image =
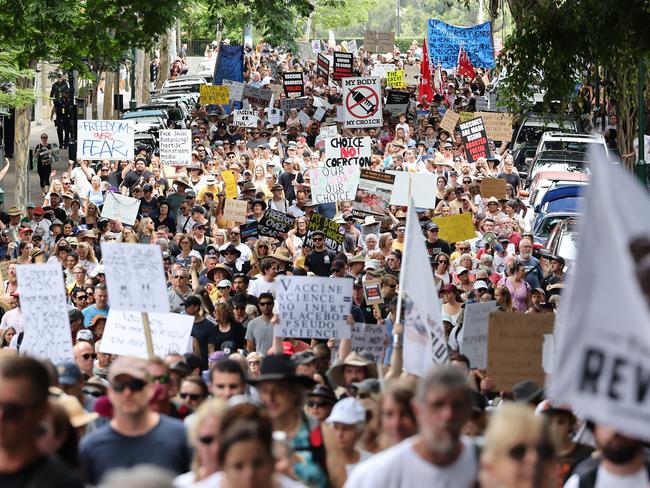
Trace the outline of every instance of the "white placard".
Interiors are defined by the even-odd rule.
[[[352,328],[352,338],[351,351],[358,352],[366,351],[371,352],[377,363],[382,363],[384,358],[386,335],[386,329],[384,325],[359,323],[357,321]]]
[[[351,338],[351,329],[346,320],[350,313],[352,301],[352,288],[353,280],[346,278],[314,277],[300,276],[283,276],[278,278],[277,295],[278,313],[280,322],[276,329],[276,335],[280,337],[293,337],[331,339]]]
[[[244,88],[245,84],[241,82],[223,79],[222,86],[229,86],[229,98],[231,102],[236,101],[242,101],[243,93]]]
[[[162,260],[161,248],[156,245],[116,243],[103,242],[101,247],[111,310],[117,310],[165,313],[169,312],[169,300]]]
[[[488,333],[489,315],[497,309],[496,300],[483,303],[470,303],[465,306],[463,325],[460,331],[457,339],[460,346],[460,352],[468,357],[472,368],[487,368],[487,351]]]
[[[344,166],[328,167],[323,166],[309,170],[311,186],[312,201],[316,204],[337,202],[344,201],[351,201],[355,199],[360,176],[360,167],[356,165],[342,165]]]
[[[371,72],[372,76],[376,76],[382,78],[386,78],[386,74],[389,72],[392,72],[396,70],[396,64],[387,63],[383,64],[379,63],[374,65],[373,66]]]
[[[114,192],[106,192],[103,206],[101,212],[102,217],[112,220],[116,220],[129,225],[133,225],[139,212],[140,200]]]
[[[137,357],[148,359],[147,350],[141,313],[137,312],[115,310],[111,308],[107,320],[99,352]],[[163,357],[170,353],[183,353],[187,352],[194,320],[193,316],[181,314],[167,313],[150,313],[148,317],[152,337],[154,356]]]
[[[17,272],[18,289],[20,293],[20,306],[25,326],[24,337],[20,350],[22,354],[26,354],[41,359],[48,359],[55,364],[74,359],[69,318],[61,265],[57,261],[45,264],[17,265]]]
[[[134,156],[134,141],[135,127],[133,121],[123,120],[78,120],[77,125],[77,159],[90,160],[131,160]]]
[[[326,114],[326,110],[322,107],[318,107],[315,111],[312,117],[314,119],[321,122]]]
[[[321,126],[319,133],[319,138],[323,139],[329,137],[336,137],[337,135],[337,126],[335,125],[332,125],[328,126]]]
[[[298,112],[298,118],[304,130],[305,129],[306,129],[311,120],[309,115],[305,112],[301,110],[301,111]]]
[[[382,95],[380,78],[376,77],[360,77],[358,78],[349,77],[340,79],[343,87],[342,107],[344,107],[345,117],[344,128],[362,128],[381,127],[383,122],[382,109]]]
[[[371,163],[372,147],[371,137],[334,137],[325,139],[324,151],[325,155],[324,165],[328,167],[334,167],[342,165],[355,165],[361,167],[370,167]]]
[[[179,166],[187,166],[192,160],[192,135],[190,129],[175,129],[170,130],[159,130],[159,141],[160,161],[164,164]]]
[[[328,110],[330,109],[332,105],[326,100],[322,98],[318,97],[314,97],[313,106],[318,108],[322,107]]]
[[[234,110],[234,116],[233,120],[235,126],[240,127],[255,128],[257,125],[258,118],[254,110]]]
[[[285,114],[283,110],[275,108],[273,108],[268,110],[268,120],[270,124],[276,125],[283,121],[284,121]]]
[[[233,221],[238,223],[242,223],[246,221],[246,217],[248,205],[248,203],[246,200],[226,199],[224,205],[223,214],[223,218],[229,221]]]
[[[421,75],[419,66],[414,65],[406,65],[404,68],[405,80],[406,86],[418,86],[420,82]]]
[[[421,208],[432,209],[436,207],[435,197],[435,193],[431,188],[435,188],[436,182],[435,175],[426,173],[411,173],[396,171],[387,171],[395,176],[395,180],[391,196],[390,204],[393,205],[405,206],[409,204],[409,179],[411,187],[411,193],[416,206]]]
[[[313,39],[315,40],[311,40],[311,44],[312,52],[315,54],[317,54],[321,52],[321,43],[319,39]]]

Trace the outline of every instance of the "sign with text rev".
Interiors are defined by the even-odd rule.
[[[131,160],[134,156],[134,121],[118,120],[78,120],[77,125],[77,158],[84,160]]]
[[[372,142],[370,137],[332,137],[325,139],[325,166],[332,167],[350,165],[356,165],[362,167],[370,167],[372,150],[371,147]]]
[[[375,77],[361,77],[357,78],[346,78],[342,79],[343,88],[344,128],[363,128],[380,127],[383,121],[382,112],[381,84],[379,78]]]

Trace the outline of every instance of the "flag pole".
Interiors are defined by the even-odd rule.
[[[399,324],[401,320],[403,295],[402,287],[400,286],[398,291],[396,317],[395,324]],[[411,203],[412,189],[411,185],[413,176],[409,175],[408,192],[408,201],[407,210]],[[406,244],[408,240],[409,236],[409,226],[407,221],[405,226],[405,230],[404,247],[406,250]],[[405,272],[405,266],[406,260],[402,258],[401,262],[400,275],[400,279],[403,279]],[[397,339],[397,334],[394,334],[395,339]],[[407,212],[407,220],[408,218],[408,210]]]

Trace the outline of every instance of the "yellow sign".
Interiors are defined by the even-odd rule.
[[[439,225],[439,238],[445,240],[450,243],[453,243],[475,238],[476,234],[472,219],[472,215],[469,213],[465,213],[433,218],[432,221]]]
[[[201,104],[208,105],[213,104],[220,105],[224,105],[229,103],[229,86],[224,86],[202,85],[200,88],[200,100]]]
[[[233,172],[229,170],[221,171],[221,177],[225,184],[226,199],[236,199],[238,195],[237,187],[237,183]]]
[[[404,74],[404,70],[396,70],[391,72],[387,72],[386,75],[387,85],[393,88],[405,88],[406,86]]]

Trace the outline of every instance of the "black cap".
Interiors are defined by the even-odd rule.
[[[565,265],[565,261],[564,258],[558,255],[553,255],[553,256],[551,259],[551,260],[556,261],[563,266]]]
[[[428,224],[427,229],[427,230],[431,231],[435,230],[439,230],[439,226],[437,223],[433,222],[432,222]]]
[[[202,302],[199,296],[195,295],[190,295],[180,304],[184,307],[191,305],[196,305],[201,306]]]
[[[325,237],[325,235],[323,231],[319,230],[314,230],[312,231],[311,232],[311,236],[312,238],[318,235]]]

